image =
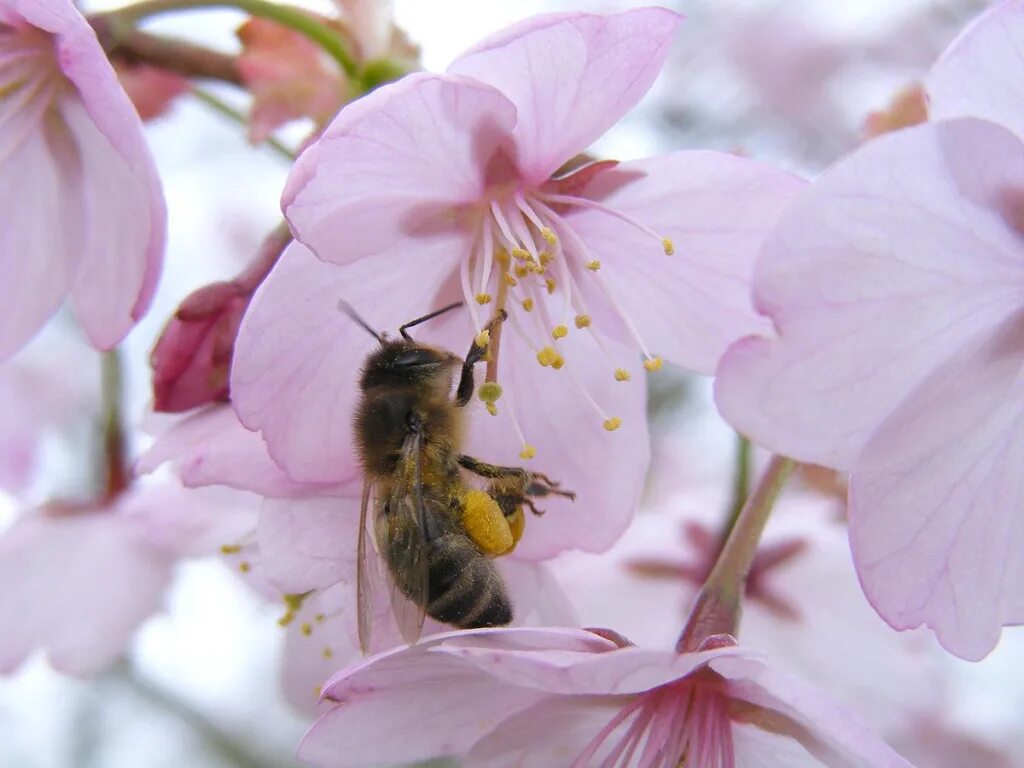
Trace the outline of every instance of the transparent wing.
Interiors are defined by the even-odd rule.
[[[379,572],[379,562],[369,537],[369,530],[367,525],[372,485],[371,481],[366,477],[363,486],[359,522],[359,528],[357,546],[357,617],[358,635],[361,652],[366,656],[370,650],[372,619],[376,577]]]
[[[411,432],[404,442],[393,487],[376,520],[377,540],[382,554],[388,562],[391,581],[391,602],[396,622],[403,638],[410,644],[415,643],[420,635],[425,618],[429,595],[429,548],[427,536],[429,524],[424,506],[422,436],[419,432]]]

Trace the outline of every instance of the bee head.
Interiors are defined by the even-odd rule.
[[[450,389],[455,365],[460,361],[456,356],[446,351],[409,340],[382,340],[381,346],[368,357],[359,383],[363,391],[383,385],[436,385],[446,392]]]

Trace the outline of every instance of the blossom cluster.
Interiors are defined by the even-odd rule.
[[[0,391],[11,405],[0,417],[0,485],[24,510],[0,537],[0,672],[12,673],[39,650],[63,673],[95,676],[125,654],[139,625],[159,609],[181,559],[219,555],[261,598],[277,604],[285,633],[283,695],[313,721],[297,755],[316,766],[386,766],[439,757],[470,766],[910,766],[922,747],[906,735],[924,723],[942,730],[943,706],[910,695],[932,684],[943,653],[978,662],[1024,617],[1024,68],[1024,0],[998,1],[971,23],[888,112],[871,115],[861,142],[812,179],[742,154],[688,148],[644,159],[612,159],[594,148],[654,87],[686,20],[666,7],[638,7],[607,15],[571,11],[528,18],[481,40],[439,73],[417,71],[418,52],[382,2],[339,0],[329,16],[278,3],[233,3],[252,15],[237,31],[241,52],[229,54],[141,29],[145,17],[190,5],[149,0],[85,17],[70,0],[0,0],[0,305]],[[143,122],[163,114],[211,78],[250,95],[247,138],[289,156],[280,214],[240,273],[184,295],[152,347],[148,449],[136,452],[125,392],[126,338],[152,304],[164,266],[169,217]],[[734,477],[698,478],[689,469],[714,449],[696,428],[672,445],[668,501],[643,493],[660,435],[649,430],[649,387],[675,370],[713,379],[713,407],[739,438]],[[91,407],[88,493],[38,492],[46,435]],[[67,304],[71,323],[100,355],[100,392],[84,391],[72,353],[60,356],[64,372],[32,377],[34,339]],[[911,665],[922,674],[890,701],[867,699],[845,663],[885,670],[893,682]],[[481,625],[467,608],[507,592],[511,626]],[[788,535],[761,534],[792,473],[803,487],[777,504]],[[294,150],[280,141],[279,127],[300,121],[310,132]],[[812,582],[841,585],[818,600]],[[750,489],[752,462],[764,472]]]

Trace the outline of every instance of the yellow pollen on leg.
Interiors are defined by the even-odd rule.
[[[664,237],[666,238],[662,238],[662,242],[664,253],[669,256],[674,255],[675,251],[673,242],[670,238]]]
[[[556,288],[556,283],[554,279],[549,277],[545,279],[545,284],[547,289],[548,295],[553,294]]]
[[[489,494],[477,489],[469,489],[463,499],[462,522],[467,534],[486,554],[499,555],[511,550],[515,543],[510,528],[497,502]]]
[[[614,374],[616,381],[627,381],[631,380],[631,376],[629,372],[622,368],[617,368]]]
[[[576,316],[574,321],[575,325],[578,329],[583,329],[589,327],[591,324],[591,319],[589,315],[585,314],[580,314]]]
[[[605,420],[603,424],[604,429],[611,432],[617,430],[621,426],[622,422],[621,418],[617,417],[612,417]]]
[[[491,294],[483,293],[478,293],[475,297],[476,302],[481,305],[485,305],[491,302],[492,298]]]
[[[652,372],[660,370],[663,366],[663,361],[661,357],[655,357],[644,360],[643,365],[647,371]]]
[[[548,227],[543,227],[541,230],[541,235],[546,242],[550,245],[554,246],[558,241],[557,235],[555,234],[553,230]]]
[[[534,300],[531,298],[526,298],[521,302],[522,308],[523,306],[524,311],[529,312],[534,308]]]
[[[529,444],[524,444],[523,449],[519,452],[519,457],[524,460],[528,460],[536,456],[536,448]]]
[[[595,271],[599,270],[601,267],[601,262],[596,259],[586,262],[585,266],[588,270]]]
[[[568,334],[568,330],[567,326],[563,325],[558,325],[553,329],[552,333],[552,337],[557,340],[566,337]]]

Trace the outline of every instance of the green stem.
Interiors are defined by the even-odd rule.
[[[192,86],[189,90],[192,95],[207,106],[227,118],[244,126],[248,125],[248,119],[246,115],[228,104],[210,92],[197,86]],[[271,136],[266,139],[264,143],[292,163],[296,157],[295,153],[279,140]]]
[[[677,650],[683,652],[696,651],[706,639],[715,634],[729,634],[735,636],[738,630],[742,601],[747,579],[764,529],[772,509],[795,466],[792,460],[774,455],[752,495],[748,498],[734,524],[716,562],[699,593],[686,625],[677,644]]]
[[[734,526],[750,493],[752,462],[752,443],[742,435],[737,434],[735,462],[735,472],[730,507],[722,537],[723,543]]]
[[[127,458],[128,447],[122,412],[123,394],[123,373],[119,351],[115,349],[103,353],[101,361],[101,400],[103,475],[103,497],[109,500],[114,498],[126,489],[131,481],[131,471]]]
[[[346,47],[341,37],[319,21],[310,13],[301,9],[264,0],[141,0],[108,14],[120,23],[132,24],[149,17],[169,12],[192,9],[213,8],[236,8],[253,16],[265,18],[300,33],[319,46],[336,61],[349,78],[358,78],[359,66]]]

